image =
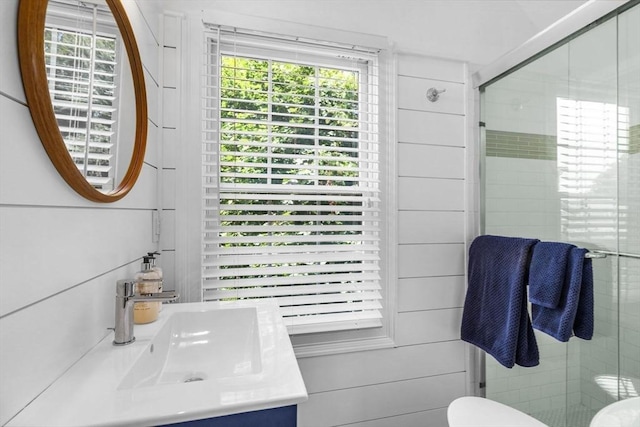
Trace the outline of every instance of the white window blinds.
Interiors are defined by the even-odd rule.
[[[219,300],[276,297],[291,334],[373,327],[380,326],[379,223],[380,219],[377,120],[377,70],[375,54],[303,42],[217,31],[207,35],[204,84],[203,205],[204,213],[202,280],[204,300]]]
[[[49,7],[45,29],[45,59],[50,93],[57,122],[69,153],[80,171],[94,187],[106,191],[114,189],[114,136],[116,132],[117,104],[117,31],[116,24],[108,8],[92,4],[71,6],[61,2],[52,2]]]

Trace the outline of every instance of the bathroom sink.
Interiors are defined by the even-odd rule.
[[[207,380],[254,374],[261,371],[261,351],[258,327],[257,310],[253,307],[221,310],[210,310],[190,312],[178,312],[171,315],[120,384],[121,389]]]
[[[114,333],[108,335],[6,425],[11,426],[142,426],[170,424],[295,405],[307,400],[307,394],[292,346],[277,303],[272,300],[166,304],[156,322],[134,326],[135,342],[122,346],[113,346]]]
[[[590,427],[640,427],[640,397],[635,397],[618,401],[607,406],[599,411],[590,423]]]

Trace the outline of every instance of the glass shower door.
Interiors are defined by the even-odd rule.
[[[548,241],[562,241],[562,189],[559,184],[561,170],[558,165],[565,159],[558,146],[558,99],[567,99],[569,95],[569,47],[564,45],[485,88],[483,92],[484,156],[483,180],[484,184],[484,234],[532,238]],[[541,358],[539,365],[533,368],[516,367],[505,369],[490,356],[486,356],[486,396],[539,418],[548,425],[564,425],[567,413],[569,395],[572,404],[579,399],[578,379],[580,374],[579,353],[543,333],[535,331]]]
[[[558,99],[558,163],[561,204],[561,227],[560,240],[572,243],[582,247],[616,253],[618,249],[618,137],[628,122],[628,108],[618,105],[617,68],[617,20],[612,18],[569,42],[568,97]],[[619,315],[618,296],[618,274],[619,261],[615,255],[593,260],[595,304],[594,314],[596,326],[593,339],[589,341],[573,338],[568,343],[569,353],[577,355],[578,375],[570,378],[577,392],[568,395],[567,426],[586,426],[597,411],[616,400],[617,396],[608,389],[607,380],[618,376],[618,319]]]
[[[563,343],[535,330],[541,356],[540,365],[534,368],[504,368],[490,356],[486,357],[486,396],[530,414],[552,427],[586,427],[597,411],[616,400],[637,396],[640,391],[640,216],[640,4],[632,7],[576,36],[503,77],[481,88],[482,141],[483,233],[564,242],[608,253],[606,258],[593,259],[595,298],[595,332],[592,341],[575,338]]]

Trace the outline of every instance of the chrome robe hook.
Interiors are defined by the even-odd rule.
[[[431,102],[436,102],[439,98],[440,94],[446,92],[446,89],[438,90],[435,88],[429,88],[426,95],[428,100]]]

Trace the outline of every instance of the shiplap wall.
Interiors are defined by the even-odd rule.
[[[180,111],[182,87],[182,51],[181,47],[182,19],[179,15],[173,15],[165,12],[163,18],[163,30],[160,42],[162,49],[162,70],[163,78],[161,89],[163,94],[162,115],[162,166],[161,170],[162,190],[160,203],[161,209],[161,234],[160,245],[164,279],[176,284],[176,288],[181,296],[181,301],[185,302],[200,301],[199,295],[195,295],[184,285],[184,279],[176,280],[176,241],[180,240],[176,226],[176,174],[178,169],[177,164],[180,158],[180,143],[181,121]]]
[[[152,235],[152,212],[157,209],[158,190],[159,86],[158,52],[159,12],[153,2],[129,0],[123,1],[135,32],[143,60],[148,100],[148,140],[144,166],[135,188],[121,201],[110,204],[98,204],[82,199],[61,179],[50,162],[36,134],[25,100],[19,69],[16,38],[16,25],[19,0],[1,0],[0,5],[0,115],[0,425],[3,425],[97,343],[111,332],[106,329],[113,326],[115,284],[118,279],[130,277],[139,269],[141,255],[157,248]]]
[[[466,106],[465,69],[463,64],[410,55],[398,55],[398,204],[399,208],[398,241],[398,299],[395,348],[298,359],[309,394],[309,401],[299,406],[299,423],[302,427],[327,426],[377,427],[388,426],[446,426],[446,408],[452,400],[466,393],[466,366],[465,345],[458,339],[464,293],[465,211],[465,116]],[[430,87],[447,90],[435,104],[426,100],[426,93]]]

